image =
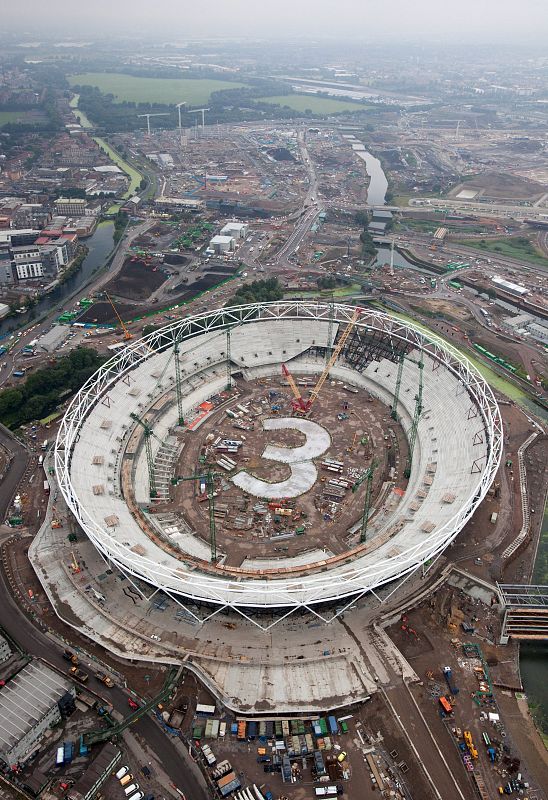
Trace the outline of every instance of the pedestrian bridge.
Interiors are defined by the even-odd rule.
[[[500,642],[505,645],[510,639],[538,641],[548,641],[548,586],[532,585],[497,584],[502,604],[504,608],[504,616]]]

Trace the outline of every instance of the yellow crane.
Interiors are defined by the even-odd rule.
[[[330,358],[318,380],[315,386],[311,391],[308,399],[304,400],[289,370],[285,364],[282,364],[282,372],[287,379],[294,396],[293,409],[295,413],[303,415],[307,414],[311,409],[328,377],[330,371],[341,352],[347,340],[362,312],[362,308],[356,308],[351,319],[342,334]]]
[[[127,328],[125,324],[121,318],[115,306],[113,301],[110,296],[106,291],[105,293],[106,297],[111,305],[118,319],[123,330],[123,337],[125,341],[130,340],[134,337]]]

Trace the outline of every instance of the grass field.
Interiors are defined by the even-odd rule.
[[[261,102],[284,106],[288,106],[296,111],[302,112],[308,109],[315,113],[322,114],[330,114],[339,112],[350,111],[367,110],[368,107],[356,102],[335,99],[310,95],[288,94],[289,95],[261,97],[257,99]]]
[[[459,242],[484,253],[493,254],[526,261],[548,268],[548,260],[525,236],[520,236],[513,238],[505,238],[478,240],[473,241],[464,239]]]
[[[245,84],[218,80],[181,78],[177,79],[137,77],[119,73],[85,73],[71,76],[69,80],[71,85],[89,85],[97,87],[103,94],[113,94],[117,101],[123,102],[173,104],[185,101],[190,105],[206,103],[212,91],[242,87]]]
[[[25,122],[32,121],[28,111],[0,111],[0,127],[1,127],[9,123]]]

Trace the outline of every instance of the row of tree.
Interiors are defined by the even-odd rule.
[[[21,384],[15,388],[6,388],[0,392],[0,421],[9,428],[17,428],[22,424],[42,418],[53,412],[62,401],[80,389],[85,382],[106,359],[92,348],[77,348],[67,355],[53,361],[50,365],[33,373]]]
[[[231,299],[226,304],[226,308],[235,305],[262,302],[270,302],[279,300],[283,298],[284,291],[277,278],[256,280],[239,288]]]

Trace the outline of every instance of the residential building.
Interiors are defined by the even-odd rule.
[[[19,247],[12,247],[11,250],[12,263],[15,269],[16,275],[18,280],[38,278],[43,276],[44,273],[42,260],[39,246],[33,244]]]

